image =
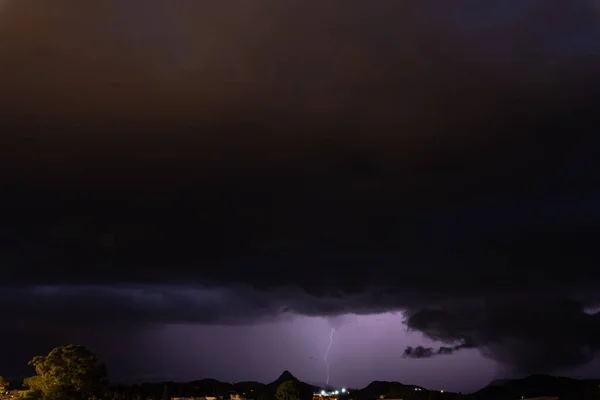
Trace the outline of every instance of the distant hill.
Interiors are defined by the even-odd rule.
[[[234,384],[213,379],[205,379],[197,380],[185,383],[163,382],[146,383],[130,386],[118,386],[114,387],[114,391],[141,394],[144,398],[149,397],[160,398],[166,386],[169,394],[174,397],[209,396],[223,396],[226,400],[230,394],[238,393],[250,399],[261,400],[273,400],[278,386],[282,383],[290,380],[300,382],[302,399],[310,399],[315,391],[320,389],[302,382],[301,382],[288,371],[284,371],[275,381],[267,384],[250,381],[239,382]]]
[[[505,385],[507,383],[511,381],[511,379],[496,379],[488,384],[487,387],[492,387]]]
[[[287,381],[293,381],[300,382],[300,380],[298,379],[292,374],[289,371],[285,370],[276,380],[266,385],[275,389],[281,384]]]
[[[414,385],[406,385],[398,382],[380,381],[373,381],[365,388],[351,391],[350,397],[354,400],[373,400],[378,399],[382,394],[385,398],[392,399],[417,400],[453,400],[468,399],[468,396],[450,392],[430,391],[422,387]]]
[[[590,397],[600,399],[600,380],[581,380],[563,377],[558,377],[546,375],[532,375],[525,378],[511,380],[495,381],[486,387],[472,394],[471,397],[478,399],[494,400],[513,399],[547,397],[559,397],[560,400],[578,399],[583,400]]]
[[[561,400],[600,400],[600,380],[582,380],[544,375],[533,375],[522,379],[506,380],[495,380],[484,388],[470,395],[465,395],[449,392],[431,391],[419,386],[386,381],[374,381],[362,389],[352,389],[345,395],[340,394],[340,400],[377,400],[382,396],[388,399],[421,400],[516,400],[521,398],[538,400],[557,397]],[[278,386],[287,381],[299,381],[301,392],[301,400],[311,400],[313,393],[321,391],[322,387],[300,381],[290,371],[285,371],[275,380],[267,384],[249,381],[234,383],[221,382],[214,379],[203,379],[185,383],[165,382],[113,387],[113,399],[115,393],[126,395],[119,398],[135,398],[138,393],[144,398],[161,398],[166,386],[169,395],[173,397],[210,396],[222,396],[227,400],[232,393],[237,393],[254,400],[275,400],[275,394]]]
[[[251,392],[256,392],[258,393],[264,389],[265,385],[265,384],[258,382],[250,381],[246,381],[244,382],[240,382],[233,384],[233,388],[236,393],[244,394],[245,393],[247,395],[253,393]]]
[[[208,396],[215,395],[219,395],[223,393],[228,393],[234,391],[234,385],[225,382],[221,382],[215,379],[204,379],[200,380],[193,381],[183,385],[194,391],[198,393],[203,393]]]
[[[281,374],[279,378],[267,385],[267,391],[265,391],[265,397],[273,399],[275,396],[276,391],[279,385],[287,381],[294,381],[299,382],[300,388],[300,396],[301,400],[307,400],[312,399],[313,394],[322,388],[315,386],[302,382],[286,370]]]

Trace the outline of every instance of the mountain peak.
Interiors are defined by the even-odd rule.
[[[284,382],[289,381],[299,381],[296,377],[292,375],[292,373],[287,370],[285,370],[279,377],[278,379],[273,382],[272,383],[272,384],[276,384],[278,385]]]
[[[292,373],[287,370],[285,370],[280,376],[278,379],[278,380],[282,380],[283,379],[284,381],[293,380],[297,380],[297,379]]]

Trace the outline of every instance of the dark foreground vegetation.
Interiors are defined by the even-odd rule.
[[[267,384],[256,382],[225,383],[212,379],[204,379],[185,383],[165,382],[134,385],[109,385],[106,369],[92,352],[82,346],[70,345],[55,348],[46,356],[35,356],[29,363],[35,372],[33,376],[26,378],[21,382],[11,381],[0,376],[0,399],[56,400],[169,400],[173,398],[192,397],[214,397],[220,400],[229,400],[232,396],[237,394],[248,400],[311,400],[314,393],[319,392],[322,388],[302,382],[286,371],[275,381]],[[542,397],[554,397],[563,400],[600,400],[600,380],[581,380],[541,375],[533,375],[523,379],[497,381],[470,395],[438,391],[431,391],[421,387],[393,382],[374,381],[363,389],[351,389],[339,396],[339,400],[364,400],[393,399],[416,400],[507,400]]]

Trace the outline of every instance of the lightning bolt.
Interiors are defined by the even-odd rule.
[[[326,365],[326,384],[329,385],[330,375],[328,357],[331,347],[333,343],[333,336],[335,329],[336,328],[332,328],[330,334],[330,341],[324,356],[324,360]]]

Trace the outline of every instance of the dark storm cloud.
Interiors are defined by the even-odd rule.
[[[585,362],[597,352],[598,317],[584,313],[583,306],[596,305],[600,272],[595,247],[600,238],[598,132],[600,42],[598,2],[529,1],[499,2],[393,1],[285,2],[143,2],[50,2],[6,1],[0,12],[0,96],[3,135],[0,142],[2,180],[0,254],[9,316],[89,327],[176,323],[237,323],[292,312],[316,316],[407,309],[407,326],[445,344],[438,349],[411,350],[423,355],[444,354],[464,342],[517,371],[548,369]],[[95,318],[71,318],[81,312]]]
[[[429,347],[420,346],[414,347],[410,346],[405,349],[404,353],[404,357],[415,358],[428,358],[432,357],[437,354],[436,353],[434,349]]]
[[[417,347],[407,346],[403,352],[403,356],[407,358],[430,358],[435,356],[444,355],[450,355],[462,349],[471,348],[475,347],[473,343],[462,338],[453,338],[464,341],[463,343],[449,347],[447,346],[441,346],[436,349],[432,347],[416,346]]]
[[[511,368],[518,373],[528,373],[532,371],[551,372],[558,366],[564,367],[578,365],[591,361],[600,349],[600,342],[597,337],[600,332],[600,314],[588,314],[581,303],[548,295],[546,299],[531,298],[529,302],[515,302],[507,298],[503,304],[472,306],[468,308],[422,309],[409,315],[407,323],[410,328],[424,333],[427,337],[448,343],[463,341],[481,349],[487,355]],[[435,354],[433,349],[423,349],[416,351],[407,349],[407,355],[418,357],[422,354],[427,357]]]

